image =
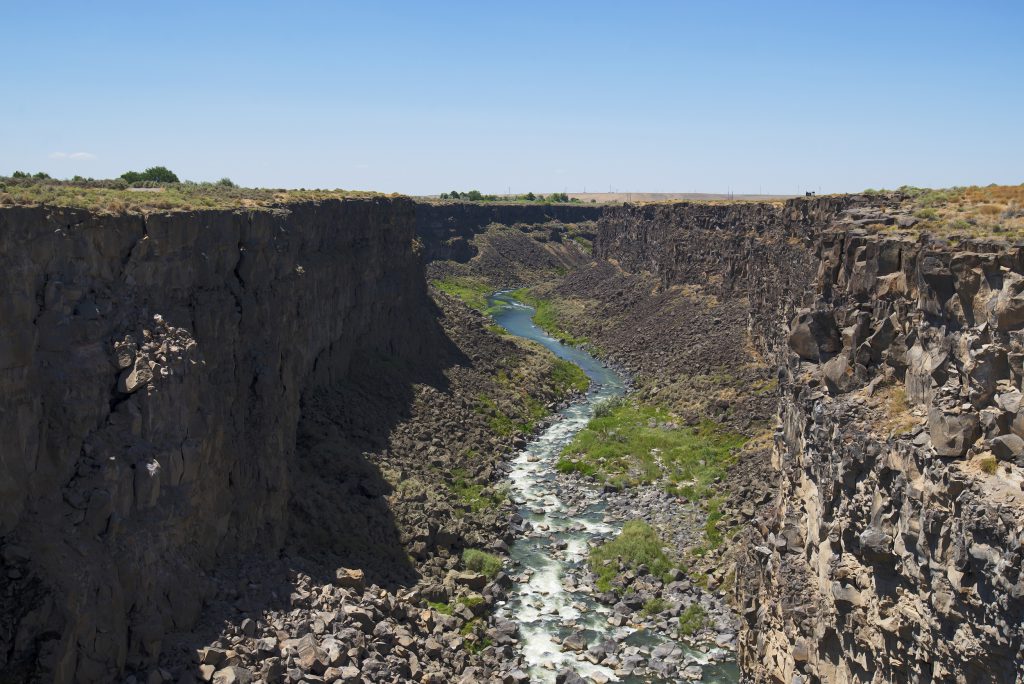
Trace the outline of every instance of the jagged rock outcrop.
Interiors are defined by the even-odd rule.
[[[414,244],[413,202],[401,199],[356,199],[291,205],[274,210],[173,212],[147,215],[101,215],[82,210],[35,207],[0,209],[0,436],[6,446],[0,457],[0,547],[4,584],[0,628],[0,668],[14,677],[66,682],[108,681],[120,672],[156,661],[164,632],[187,629],[196,620],[209,584],[204,575],[224,557],[250,548],[273,553],[284,541],[301,398],[309,391],[345,379],[351,359],[367,351],[416,361],[441,347]]]
[[[1019,409],[1023,322],[1015,313],[1024,248],[1016,245],[966,242],[955,246],[923,236],[916,238],[843,230],[825,233],[818,242],[817,301],[794,320],[790,346],[798,352],[809,338],[834,350],[826,357],[792,353],[786,366],[776,456],[781,478],[775,513],[744,563],[746,624],[743,667],[757,679],[769,681],[885,682],[1014,682],[1024,650],[1021,521],[1024,515],[1021,472],[1015,462],[1022,446],[1013,426]],[[835,333],[826,323],[809,332],[804,322],[810,317],[831,322],[840,332],[842,347],[835,349]]]
[[[1023,354],[1021,305],[1022,247],[998,242],[968,241],[955,245],[907,234],[879,232],[887,226],[910,227],[916,220],[900,212],[898,198],[849,196],[795,199],[782,204],[707,205],[686,203],[609,209],[600,223],[594,253],[628,273],[653,273],[663,291],[694,285],[722,302],[746,299],[751,343],[770,362],[781,363],[779,425],[770,468],[759,473],[762,483],[775,482],[769,492],[748,483],[733,498],[746,508],[747,536],[741,545],[735,595],[745,623],[740,638],[740,666],[746,678],[768,682],[1016,682],[1022,654],[1021,521],[1024,517],[1020,468],[1024,419],[1019,419]]]

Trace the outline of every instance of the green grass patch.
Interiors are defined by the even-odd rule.
[[[454,469],[452,473],[452,481],[448,486],[451,491],[457,495],[459,499],[473,511],[478,512],[490,509],[501,504],[507,497],[507,492],[504,488],[494,489],[474,482],[468,478],[462,469]]]
[[[561,395],[567,394],[571,391],[585,392],[590,385],[590,381],[583,370],[578,366],[564,359],[556,358],[551,373],[551,377],[555,385],[556,391]]]
[[[492,579],[502,570],[502,561],[500,557],[477,549],[464,549],[462,556],[462,560],[464,565],[468,570],[482,574]]]
[[[567,331],[564,327],[559,314],[557,301],[544,299],[532,295],[526,288],[516,290],[511,293],[515,299],[536,309],[532,318],[535,324],[553,337],[569,345],[580,346],[588,342],[587,337],[578,337]]]
[[[597,576],[596,587],[603,592],[611,589],[611,583],[618,572],[619,561],[626,567],[634,569],[644,564],[654,576],[661,576],[672,567],[672,562],[664,552],[662,542],[653,528],[642,520],[633,520],[625,523],[622,532],[614,539],[591,550],[589,557],[590,568]]]
[[[722,498],[717,496],[707,501],[706,505],[707,517],[705,524],[705,534],[707,541],[708,548],[715,549],[719,547],[723,540],[723,533],[719,530],[718,524],[724,515],[721,510]]]
[[[592,241],[582,236],[577,235],[571,238],[588,254],[593,254],[593,245]]]
[[[672,418],[665,408],[654,406],[614,402],[596,409],[595,417],[564,449],[557,466],[559,472],[578,472],[593,476],[602,481],[613,481],[626,487],[666,478],[666,491],[695,501],[707,497],[715,481],[725,474],[734,457],[733,452],[745,442],[745,438],[708,420],[695,427],[670,427]]]
[[[442,614],[447,615],[451,615],[453,610],[453,606],[447,603],[441,602],[437,602],[427,601],[428,606],[435,611]]]
[[[679,633],[684,636],[691,636],[701,629],[705,625],[707,617],[706,612],[700,604],[692,603],[678,617]]]
[[[433,280],[432,285],[441,291],[462,300],[467,306],[489,315],[492,311],[487,298],[493,292],[493,288],[483,280],[469,277],[450,276],[443,279]]]

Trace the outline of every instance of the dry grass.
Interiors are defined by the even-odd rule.
[[[908,432],[919,424],[920,418],[911,414],[913,407],[908,401],[904,385],[886,387],[875,393],[879,401],[879,407],[884,413],[884,418],[879,428],[884,432],[890,432],[896,434],[903,434]]]
[[[929,232],[954,239],[973,238],[998,238],[1012,240],[1024,238],[1024,185],[1012,186],[989,185],[953,188],[938,190],[908,187],[900,188],[903,198],[902,209],[923,220],[914,228],[914,232]]]
[[[109,213],[137,212],[144,213],[154,211],[249,208],[268,208],[297,202],[360,197],[381,196],[376,193],[335,190],[298,190],[228,187],[206,183],[190,183],[168,184],[154,190],[141,191],[108,181],[76,183],[66,181],[0,178],[0,206],[35,206],[40,205],[86,209]]]

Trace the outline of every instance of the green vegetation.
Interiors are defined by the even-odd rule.
[[[979,459],[979,468],[985,473],[991,475],[995,474],[997,469],[997,459],[993,456],[986,456]]]
[[[678,619],[679,629],[680,634],[684,636],[691,636],[704,627],[707,618],[705,609],[698,603],[691,603],[680,615]]]
[[[158,183],[179,183],[180,181],[177,175],[164,166],[156,166],[148,168],[144,172],[129,171],[123,174],[120,178],[129,183],[149,182]]]
[[[467,478],[465,471],[461,469],[453,469],[452,474],[452,481],[448,486],[451,491],[457,495],[460,500],[474,512],[484,511],[499,505],[507,499],[507,490],[500,488],[495,490],[481,484],[476,483]]]
[[[664,598],[655,597],[646,601],[644,604],[641,612],[645,616],[649,617],[662,612],[670,606]]]
[[[480,394],[477,398],[476,412],[487,416],[491,430],[500,436],[509,436],[519,432],[530,432],[532,421],[517,422],[513,417],[503,412],[494,400]]]
[[[380,193],[354,192],[339,190],[296,190],[232,187],[222,183],[203,183],[185,182],[161,185],[157,183],[143,191],[129,189],[129,185],[124,179],[102,180],[78,178],[72,181],[54,180],[43,174],[32,176],[22,173],[16,177],[0,178],[0,205],[40,205],[79,208],[108,213],[143,213],[155,211],[217,209],[271,209],[292,203],[361,197],[379,197]]]
[[[427,601],[427,605],[432,609],[437,612],[446,615],[452,615],[453,607],[450,603]]]
[[[733,452],[746,441],[742,435],[730,432],[708,420],[695,427],[678,427],[671,424],[671,417],[667,410],[661,407],[617,401],[598,407],[593,420],[565,448],[557,466],[560,472],[578,472],[625,486],[652,482],[664,476],[669,480],[665,488],[674,494],[696,501],[706,497],[715,481],[724,475],[733,458]]]
[[[556,358],[551,373],[551,377],[555,385],[556,391],[561,395],[565,395],[570,391],[585,392],[590,385],[590,381],[583,370],[578,366],[564,359]]]
[[[593,242],[590,240],[582,236],[576,235],[577,236],[572,236],[572,240],[579,244],[584,251],[588,254],[593,254]]]
[[[438,289],[450,295],[461,299],[467,306],[489,315],[493,310],[488,303],[487,298],[493,292],[493,288],[481,279],[469,277],[462,277],[450,276],[443,279],[431,281],[433,285]]]
[[[51,178],[49,175],[43,172],[39,172],[32,174],[20,171],[14,171],[11,177],[14,179],[25,179],[46,180]]]
[[[528,202],[551,203],[579,203],[579,199],[569,197],[567,193],[553,193],[547,196],[535,194],[531,192],[524,194],[510,196],[486,195],[475,189],[463,192],[455,190],[439,194],[439,200],[455,200],[485,202]]]
[[[476,549],[465,549],[462,554],[462,560],[464,565],[468,570],[482,574],[492,579],[502,570],[502,561],[498,556]]]
[[[721,509],[723,501],[721,497],[715,496],[705,502],[705,506],[707,514],[707,518],[705,522],[705,534],[707,541],[707,545],[709,549],[715,549],[720,546],[724,538],[723,534],[718,528],[718,524],[721,520],[723,516]]]
[[[513,298],[534,308],[535,312],[532,318],[535,324],[552,336],[566,344],[580,346],[588,342],[586,337],[578,337],[565,330],[562,323],[558,305],[555,301],[540,298],[530,293],[526,288],[512,291]]]
[[[478,618],[473,618],[465,623],[460,630],[459,634],[466,638],[463,646],[469,652],[473,654],[478,654],[484,649],[493,644],[492,640],[486,636],[486,622]],[[482,602],[482,597],[477,596],[478,599]]]
[[[664,551],[662,542],[653,528],[642,520],[633,520],[625,523],[622,532],[614,539],[591,550],[589,558],[590,569],[597,575],[596,587],[601,591],[610,591],[612,579],[618,574],[620,562],[626,568],[634,569],[644,564],[653,575],[661,576],[672,567],[672,563]]]

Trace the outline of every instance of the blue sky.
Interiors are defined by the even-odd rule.
[[[1024,182],[1024,2],[509,2],[131,2],[0,2],[2,48],[6,66],[0,73],[0,174],[20,170],[103,177],[162,163],[193,181],[229,177],[244,185],[365,189],[416,193],[475,188],[488,192],[562,191],[747,192],[847,191],[910,184],[926,186]]]

